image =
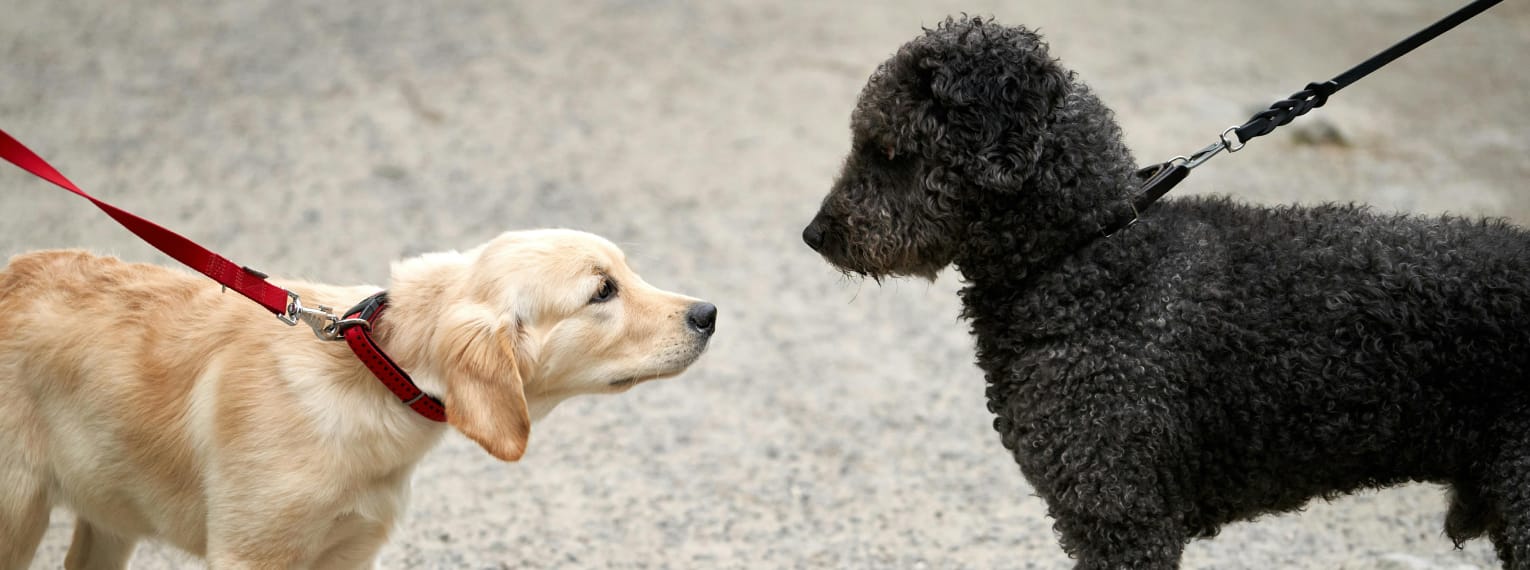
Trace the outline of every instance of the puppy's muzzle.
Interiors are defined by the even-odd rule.
[[[690,306],[686,314],[687,325],[704,339],[710,337],[715,331],[717,312],[715,305],[705,302],[700,302]]]

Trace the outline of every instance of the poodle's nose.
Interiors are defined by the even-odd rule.
[[[703,302],[692,305],[686,313],[686,320],[693,330],[705,336],[711,336],[715,330],[715,325],[717,313],[716,306],[710,303]]]
[[[803,241],[811,248],[815,251],[820,251],[824,241],[824,234],[820,227],[819,219],[816,219],[803,230],[802,235]]]

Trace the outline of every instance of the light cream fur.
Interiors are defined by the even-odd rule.
[[[286,327],[257,305],[189,272],[70,251],[45,251],[16,256],[0,273],[0,569],[25,569],[56,505],[68,506],[78,517],[67,566],[71,568],[123,568],[137,539],[160,539],[208,560],[212,568],[368,568],[407,501],[411,470],[447,429],[400,404],[340,342],[318,341],[306,327]],[[450,425],[502,460],[515,461],[525,452],[531,424],[571,395],[622,391],[641,381],[680,373],[705,351],[708,336],[687,325],[686,311],[698,300],[652,288],[630,269],[620,249],[598,236],[563,229],[507,233],[473,250],[422,255],[392,265],[388,308],[374,331],[379,343],[426,391],[446,401]],[[350,306],[378,289],[280,281],[308,305]],[[617,294],[606,302],[591,302],[605,279],[614,280]]]

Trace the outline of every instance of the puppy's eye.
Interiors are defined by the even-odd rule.
[[[591,303],[602,303],[610,300],[616,296],[617,292],[616,282],[608,277],[602,279],[598,288],[590,300]]]
[[[896,156],[896,147],[889,145],[885,147],[885,154],[888,160],[893,160]]]

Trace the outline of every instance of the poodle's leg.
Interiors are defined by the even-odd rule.
[[[1498,505],[1503,512],[1501,522],[1490,529],[1489,534],[1504,568],[1512,570],[1530,570],[1530,493],[1530,477],[1522,477],[1514,484],[1518,488],[1511,490],[1499,489],[1509,495],[1499,500]],[[1530,473],[1530,465],[1527,465],[1522,473]]]
[[[126,568],[134,550],[135,540],[118,536],[102,530],[81,518],[77,518],[73,539],[64,564],[67,570],[120,570]]]
[[[1446,515],[1445,524],[1446,535],[1455,543],[1456,548],[1461,548],[1465,542],[1482,536],[1499,523],[1492,504],[1483,494],[1478,483],[1474,481],[1454,481],[1450,487],[1450,505]]]
[[[1076,570],[1110,570],[1119,569],[1172,570],[1178,568],[1183,549],[1188,540],[1186,532],[1170,520],[1152,520],[1151,516],[1128,520],[1118,517],[1103,517],[1080,513],[1062,514],[1054,510],[1055,526],[1062,536],[1064,549],[1077,559]]]
[[[1492,502],[1498,519],[1490,530],[1490,537],[1505,568],[1513,570],[1530,570],[1530,417],[1517,421],[1508,421],[1501,427],[1502,443],[1495,460],[1482,475],[1484,493]]]
[[[1043,442],[1029,462],[1022,457],[1022,466],[1032,477],[1039,493],[1047,500],[1064,549],[1076,558],[1079,570],[1108,569],[1178,569],[1181,553],[1190,536],[1184,522],[1191,505],[1177,504],[1168,490],[1178,488],[1171,469],[1164,468],[1170,445],[1152,434],[1178,433],[1164,427],[1164,418],[1140,413],[1146,406],[1120,407],[1116,409],[1130,412],[1103,417],[1081,413],[1043,430],[1052,433],[1038,436],[1057,445],[1049,450]]]

